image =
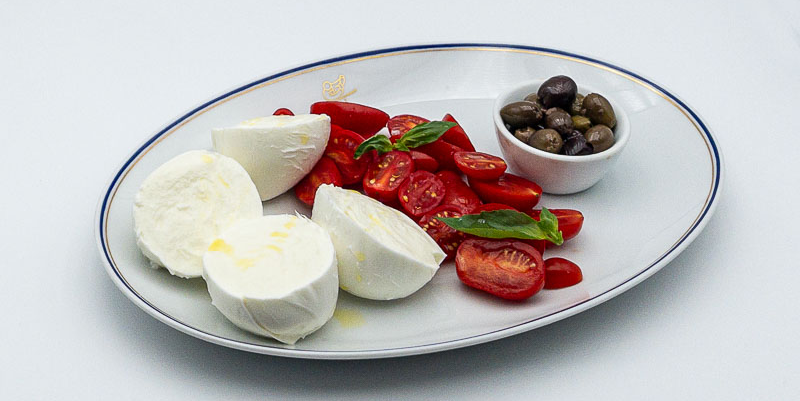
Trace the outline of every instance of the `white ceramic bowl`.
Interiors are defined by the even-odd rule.
[[[544,192],[554,194],[572,194],[588,189],[599,181],[615,163],[628,141],[630,133],[629,121],[624,109],[600,89],[583,85],[578,82],[578,93],[585,95],[595,92],[603,95],[613,107],[617,121],[616,126],[613,130],[615,135],[615,142],[612,147],[600,153],[583,156],[571,156],[549,153],[530,146],[517,139],[505,126],[500,116],[500,109],[510,103],[523,100],[528,94],[536,92],[544,79],[528,81],[500,94],[494,104],[493,119],[498,140],[503,156],[511,169],[541,186]]]

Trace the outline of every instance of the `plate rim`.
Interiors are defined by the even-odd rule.
[[[215,344],[246,351],[277,356],[311,359],[371,359],[424,354],[475,345],[504,338],[547,325],[594,307],[628,290],[659,271],[681,253],[702,231],[715,211],[722,188],[725,166],[719,144],[710,129],[693,109],[685,102],[662,86],[632,71],[603,60],[557,49],[526,45],[470,42],[466,43],[441,43],[419,44],[384,48],[351,53],[299,65],[279,71],[235,87],[192,108],[163,126],[126,157],[122,163],[114,170],[106,184],[97,203],[94,226],[96,242],[107,273],[116,286],[138,307],[168,326],[195,337]],[[712,165],[713,181],[706,204],[696,220],[683,236],[657,259],[628,279],[597,295],[561,310],[520,323],[485,333],[427,344],[390,348],[342,351],[326,350],[300,350],[245,342],[226,338],[206,332],[182,322],[159,309],[139,295],[121,276],[110,256],[105,241],[108,205],[132,162],[146,149],[166,133],[204,109],[220,101],[259,85],[298,72],[321,66],[373,56],[446,49],[512,51],[535,52],[587,63],[648,85],[675,104],[699,130],[708,146]]]

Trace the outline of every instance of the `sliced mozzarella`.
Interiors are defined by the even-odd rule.
[[[304,217],[285,215],[272,215],[237,223],[212,242],[203,258],[203,276],[207,282],[213,305],[232,322],[239,327],[256,334],[271,337],[285,343],[292,344],[318,329],[333,316],[338,293],[338,281],[334,248],[328,234],[318,225]]]
[[[364,298],[386,300],[405,297],[415,292],[432,279],[446,255],[438,246],[420,227],[404,214],[356,191],[342,189],[329,185],[321,185],[317,191],[311,218],[329,232],[335,248],[338,262],[340,286],[343,290]]]
[[[291,188],[307,175],[322,156],[330,135],[330,118],[326,115],[307,114],[294,116],[282,115],[257,118],[242,122],[233,127],[212,129],[212,141],[215,150],[236,160],[245,168],[257,187],[262,201],[276,197]]]
[[[133,210],[134,224],[137,244],[146,257],[150,259],[152,267],[164,266],[171,274],[186,278],[199,277],[202,273],[202,257],[211,242],[224,230],[240,219],[256,218],[262,215],[262,205],[255,186],[244,169],[234,159],[212,152],[197,150],[184,153],[168,161],[155,170],[145,179],[136,195]]]

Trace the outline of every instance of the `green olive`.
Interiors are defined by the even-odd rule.
[[[614,144],[615,140],[613,132],[610,128],[601,124],[592,127],[584,134],[586,141],[593,146],[594,153],[598,153],[608,149]]]
[[[573,130],[573,122],[571,116],[565,110],[558,108],[551,108],[546,111],[545,125],[547,128],[554,129],[562,135],[566,135]]]
[[[577,94],[575,98],[572,103],[571,102],[568,112],[573,116],[579,115],[582,113],[584,96],[580,94]]]
[[[558,153],[561,149],[563,142],[560,134],[555,129],[543,129],[535,132],[528,140],[528,144],[533,147],[551,153]]]
[[[571,117],[573,124],[574,128],[584,133],[592,126],[590,119],[584,116],[578,115],[574,115]]]
[[[591,93],[584,98],[583,103],[584,114],[590,119],[593,124],[601,124],[613,129],[616,124],[616,117],[613,109],[608,100],[601,95],[595,93]]]
[[[537,130],[531,127],[524,127],[526,128],[521,128],[514,131],[514,136],[521,141],[527,143],[529,139],[536,131]]]
[[[529,101],[520,101],[511,103],[503,107],[500,111],[500,115],[504,123],[510,125],[513,129],[522,128],[535,125],[543,118],[543,110],[536,104]]]
[[[538,93],[531,93],[524,98],[525,101],[529,101],[537,104],[540,108],[544,110],[544,107],[541,102],[537,94]]]

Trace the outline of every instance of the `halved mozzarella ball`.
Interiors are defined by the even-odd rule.
[[[238,327],[256,334],[273,338],[289,345],[322,327],[333,315],[338,294],[338,280],[334,247],[328,234],[318,225],[307,218],[289,215],[270,215],[255,219],[237,222],[211,243],[203,258],[203,276],[207,282],[213,305],[227,318]]]
[[[323,184],[317,191],[311,218],[329,233],[337,254],[340,286],[343,290],[360,297],[379,300],[387,300],[405,297],[415,292],[431,280],[446,255],[439,247],[417,224],[404,214],[373,199],[357,192]]]

